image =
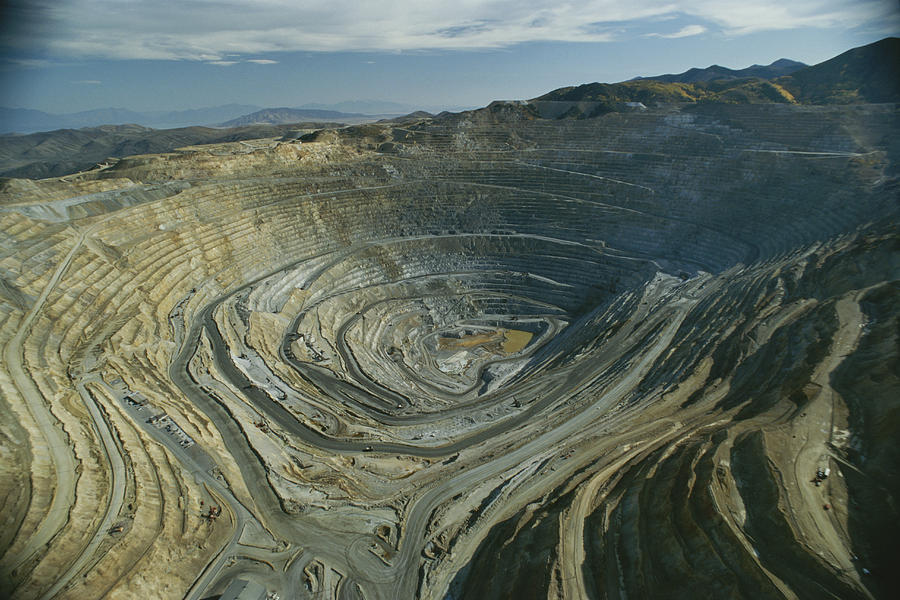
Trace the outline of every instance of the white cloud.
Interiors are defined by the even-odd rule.
[[[650,37],[654,37],[670,39],[674,39],[693,36],[701,34],[707,31],[706,27],[698,24],[684,26],[682,29],[676,32],[667,34],[654,33],[646,34]]]
[[[125,59],[182,59],[210,61],[224,66],[236,57],[284,51],[409,50],[492,48],[543,41],[604,42],[628,35],[628,26],[645,19],[659,20],[675,17],[703,22],[660,37],[680,37],[699,34],[703,26],[735,35],[772,29],[877,27],[894,32],[900,25],[896,0],[642,0],[636,3],[611,0],[366,0],[149,0],[125,2],[120,0],[59,0],[45,4],[41,30],[35,36],[44,51],[55,57],[91,57]],[[265,59],[250,60],[261,65]]]
[[[41,68],[49,66],[54,63],[46,59],[14,58],[9,58],[4,61],[9,64],[24,68]]]
[[[218,66],[230,66],[238,63],[240,61],[224,60],[211,60],[206,63]]]
[[[248,59],[246,62],[258,64],[262,65],[277,64],[278,62],[279,61],[268,59]]]

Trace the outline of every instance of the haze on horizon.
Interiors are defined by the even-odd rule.
[[[234,103],[280,106],[376,99],[427,109],[482,106],[495,99],[530,98],[559,87],[594,81],[610,82],[718,64],[734,69],[786,58],[814,64],[847,50],[900,32],[900,9],[894,0],[802,0],[788,3],[771,0],[703,0],[694,2],[658,0],[625,3],[609,0],[580,2],[487,0],[447,3],[428,0],[387,2],[254,0],[239,2],[197,0],[128,2],[109,0],[14,0],[3,7],[0,52],[0,105],[61,113],[115,106],[135,110],[176,110]]]

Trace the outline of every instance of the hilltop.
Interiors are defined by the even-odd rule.
[[[755,78],[766,79],[771,79],[791,74],[808,66],[804,63],[783,58],[766,65],[756,65],[743,69],[735,70],[717,65],[712,65],[706,68],[692,68],[680,74],[669,74],[647,77],[637,77],[632,80],[653,80],[663,82],[693,83],[719,80]]]
[[[812,104],[888,103],[900,101],[900,38],[891,37],[869,45],[849,50],[832,59],[798,71],[787,77],[778,80],[801,103]]]
[[[169,152],[180,147],[201,144],[214,144],[283,136],[297,130],[304,132],[318,128],[339,126],[339,123],[327,122],[323,123],[295,123],[291,125],[253,125],[224,129],[193,127],[159,130],[134,124],[114,125],[77,129],[67,129],[23,135],[0,135],[0,176],[38,179],[63,175],[87,169],[112,157],[119,158],[132,155]]]
[[[622,109],[626,103],[637,103],[710,102],[734,104],[784,103],[789,104],[839,104],[900,102],[900,38],[887,38],[878,42],[854,49],[819,64],[793,70],[799,63],[782,59],[766,67],[753,67],[735,71],[714,65],[706,69],[693,69],[678,75],[666,75],[615,83],[593,83],[560,88],[536,98],[531,102],[552,102],[593,103],[590,107],[575,106],[561,117],[592,117]],[[777,76],[779,70],[792,70],[791,74]]]

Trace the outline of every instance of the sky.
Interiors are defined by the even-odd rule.
[[[498,99],[529,99],[560,87],[597,81],[612,82],[718,64],[734,69],[787,57],[813,65],[857,46],[900,34],[900,1],[891,0],[451,0],[5,0],[0,12],[0,106],[64,113],[116,106],[139,111],[188,109],[236,103],[273,107],[360,100],[387,100],[425,109],[477,107]]]

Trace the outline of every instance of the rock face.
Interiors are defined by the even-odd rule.
[[[5,180],[2,203],[2,402],[3,494],[7,525],[2,530],[4,586],[18,597],[181,596],[200,598],[220,593],[234,577],[255,580],[287,597],[439,598],[802,597],[889,597],[896,582],[898,431],[898,120],[895,106],[669,105],[586,120],[548,120],[532,105],[497,103],[481,110],[397,125],[382,124],[319,132],[297,140],[225,145],[131,158],[59,181]]]

